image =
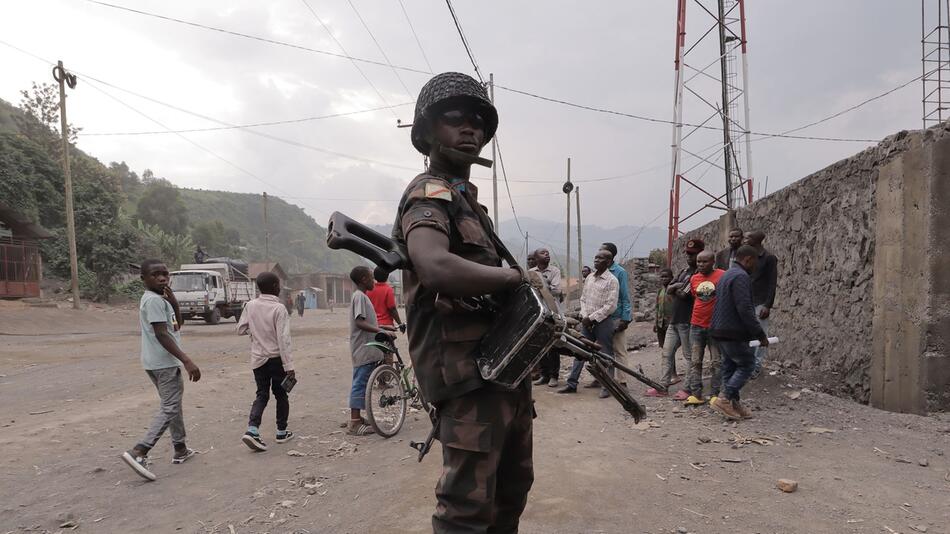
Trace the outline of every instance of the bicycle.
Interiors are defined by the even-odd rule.
[[[374,369],[369,378],[365,396],[365,404],[367,420],[378,435],[387,438],[394,436],[401,428],[404,423],[409,406],[431,412],[432,408],[424,399],[416,383],[412,367],[404,362],[393,340],[385,334],[376,334],[375,341],[365,344],[379,349],[385,354],[394,356],[392,363],[381,363]]]

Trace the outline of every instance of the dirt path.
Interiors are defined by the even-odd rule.
[[[152,454],[159,481],[145,484],[117,458],[140,437],[156,405],[156,394],[139,366],[137,320],[134,311],[82,311],[24,308],[3,303],[0,315],[0,331],[22,335],[0,335],[0,428],[0,532],[59,532],[69,513],[81,532],[125,533],[144,532],[273,532],[428,532],[440,462],[438,445],[421,465],[407,443],[424,437],[430,424],[422,414],[413,414],[395,439],[345,437],[337,425],[345,419],[350,370],[344,314],[311,313],[292,322],[300,383],[291,397],[291,424],[299,439],[255,455],[240,442],[254,388],[246,360],[247,340],[233,334],[233,321],[214,326],[188,322],[184,335],[185,347],[203,369],[202,381],[186,387],[185,405],[189,445],[203,453],[183,466],[170,465],[170,442],[164,438]],[[592,389],[567,398],[546,387],[534,389],[539,414],[535,429],[536,479],[522,523],[522,533],[730,533],[853,532],[950,533],[950,417],[890,414],[806,390],[787,371],[755,382],[747,396],[758,417],[738,424],[727,424],[706,409],[687,409],[664,399],[646,399],[650,419],[635,426],[613,400],[599,400]],[[651,347],[633,355],[650,375],[657,374],[658,348]],[[787,495],[774,488],[779,477],[798,480],[799,491]],[[268,408],[262,429],[266,437],[273,433],[273,408]],[[306,456],[288,456],[290,449]]]

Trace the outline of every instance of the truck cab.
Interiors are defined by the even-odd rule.
[[[190,264],[182,265],[180,270],[171,273],[170,286],[179,304],[183,319],[203,318],[208,324],[217,324],[222,317],[227,318],[234,317],[238,322],[245,303],[256,296],[256,290],[253,283],[247,276],[225,263],[217,264],[208,264]]]

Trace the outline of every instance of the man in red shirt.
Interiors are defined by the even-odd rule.
[[[372,304],[377,317],[377,322],[379,326],[398,326],[402,324],[397,308],[395,297],[394,290],[387,282],[386,274],[381,273],[378,275],[374,274],[376,281],[372,290],[365,292]]]
[[[715,255],[710,251],[702,251],[697,257],[697,271],[690,279],[690,292],[695,298],[691,317],[690,336],[692,355],[687,380],[687,389],[689,396],[685,402],[689,405],[697,405],[705,403],[703,392],[703,359],[705,348],[709,347],[710,366],[712,371],[710,400],[714,400],[719,392],[721,379],[719,350],[715,342],[710,336],[709,331],[716,300],[716,287],[725,270],[715,268]]]

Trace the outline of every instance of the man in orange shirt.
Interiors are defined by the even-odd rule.
[[[695,298],[691,317],[690,338],[692,353],[687,380],[688,397],[685,402],[689,405],[697,405],[705,403],[703,392],[703,360],[705,349],[709,347],[710,366],[712,371],[710,400],[714,400],[719,392],[721,379],[720,368],[720,356],[716,342],[708,335],[716,300],[716,287],[725,270],[715,268],[715,256],[712,251],[702,251],[697,257],[697,272],[690,277],[690,292]]]
[[[402,322],[399,315],[395,299],[394,290],[387,282],[387,278],[385,274],[381,273],[378,274],[374,273],[375,283],[374,288],[366,292],[372,304],[377,317],[377,322],[379,326],[400,326]]]

